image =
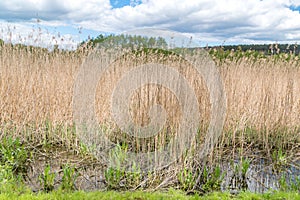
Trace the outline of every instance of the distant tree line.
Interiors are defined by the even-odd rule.
[[[213,48],[217,48],[222,49],[225,51],[229,50],[230,52],[231,50],[238,51],[247,51],[251,50],[260,52],[265,54],[268,55],[283,53],[296,54],[298,55],[300,53],[300,49],[298,49],[298,47],[297,43],[293,44],[281,44],[276,43],[272,44],[257,44],[233,45],[215,46],[211,46],[205,47],[210,49]]]
[[[106,36],[101,34],[95,38],[90,39],[86,41],[82,42],[80,46],[90,46],[94,47],[98,46],[109,47],[113,47],[132,48],[161,48],[165,49],[169,46],[168,45],[164,38],[160,37],[149,37],[137,35],[123,35],[125,34],[117,35],[108,35]]]
[[[124,48],[158,48],[167,49],[169,45],[163,37],[149,37],[137,35],[123,35],[125,34],[117,35],[112,34],[108,35],[99,34],[96,38],[92,38],[82,42],[79,46],[79,48],[91,47],[92,48],[97,46],[110,47],[116,46]],[[207,49],[217,49],[225,51],[240,51],[245,52],[250,50],[255,51],[262,53],[266,55],[270,55],[282,53],[286,53],[300,55],[300,49],[297,44],[298,43],[292,44],[283,44],[275,43],[273,44],[254,44],[232,45],[210,46],[204,47]],[[0,46],[6,43],[1,39],[0,40]],[[53,50],[56,51],[58,50],[58,45],[55,45]],[[23,48],[27,45],[15,44]]]

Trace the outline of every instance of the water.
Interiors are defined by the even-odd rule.
[[[233,169],[236,167],[241,166],[241,161],[236,160],[232,163],[227,162],[222,164],[222,169],[226,174],[223,181],[222,186],[222,191],[228,190],[234,193],[235,192],[244,189],[248,190],[252,192],[257,192],[261,193],[266,192],[272,190],[278,190],[286,185],[289,189],[292,184],[298,187],[298,191],[300,188],[300,161],[293,163],[287,164],[286,166],[279,168],[269,161],[265,159],[260,159],[251,162],[245,177],[242,177],[242,175]]]

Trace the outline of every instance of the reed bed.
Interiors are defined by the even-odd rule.
[[[246,57],[226,60],[219,62],[215,59],[223,81],[227,98],[227,107],[226,120],[223,133],[217,146],[219,156],[223,155],[226,149],[234,150],[242,148],[246,151],[253,148],[268,153],[274,149],[293,149],[293,155],[299,156],[300,132],[300,64],[297,56],[290,60],[278,59],[270,57],[255,59]],[[13,135],[20,136],[25,140],[40,140],[45,133],[45,122],[49,122],[54,127],[58,126],[69,127],[73,126],[72,106],[74,83],[79,69],[87,55],[89,50],[80,49],[73,52],[55,50],[51,53],[44,49],[2,44],[0,48],[0,132],[8,132]],[[169,90],[153,85],[147,85],[135,93],[132,98],[133,114],[135,121],[142,125],[147,123],[147,109],[154,103],[160,103],[168,110],[168,121],[176,127],[176,121],[180,116],[180,109],[174,108],[179,106],[175,97]],[[116,61],[113,68],[99,81],[96,99],[96,110],[99,123],[110,123],[111,118],[109,109],[112,90],[122,74],[132,66],[145,62],[130,56],[124,60]],[[150,57],[146,59],[155,59],[180,71],[189,81],[198,96],[199,106],[201,113],[201,130],[205,131],[210,115],[210,107],[207,89],[200,75],[195,72],[193,68],[173,55],[168,55],[168,59]],[[66,133],[67,127],[59,131],[54,132],[53,138],[59,138],[75,145],[80,143],[71,142]],[[118,131],[114,131],[114,137],[118,137]],[[133,145],[142,145],[135,141]],[[135,147],[140,150],[143,147]]]

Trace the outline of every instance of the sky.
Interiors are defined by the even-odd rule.
[[[118,34],[137,29],[153,29],[174,31],[187,37],[200,46],[213,45],[239,44],[284,43],[300,43],[300,0],[0,0],[0,38],[7,42],[49,46],[56,44],[63,48],[71,49],[76,47],[79,42],[95,37],[101,34]]]

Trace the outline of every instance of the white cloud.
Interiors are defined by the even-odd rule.
[[[36,26],[36,24],[30,23],[21,24],[19,23],[8,23],[0,20],[0,38],[7,42],[15,44],[19,43],[29,45],[45,47],[45,48],[52,49],[54,45],[58,45],[59,48],[68,49],[72,50],[77,48],[77,45],[80,41],[77,36],[69,34],[61,34],[55,31],[50,31],[40,26]]]
[[[26,20],[37,17],[41,18],[43,20],[67,20],[74,21],[91,20],[96,18],[101,15],[105,14],[105,13],[112,8],[108,0],[54,0],[12,0],[8,1],[0,1],[0,17],[3,19],[12,19],[19,20],[26,19]]]
[[[299,11],[290,9],[291,6],[296,7],[300,6],[300,0],[190,0],[152,0],[132,1],[135,5],[114,9],[108,0],[10,0],[10,1],[0,1],[0,18],[9,21],[23,25],[34,18],[40,18],[44,26],[63,26],[67,25],[86,28],[103,32],[120,32],[132,29],[145,27],[166,28],[185,33],[189,33],[198,38],[204,43],[209,42],[221,43],[225,40],[237,43],[252,42],[256,42],[285,41],[289,42],[300,41],[300,15]]]

